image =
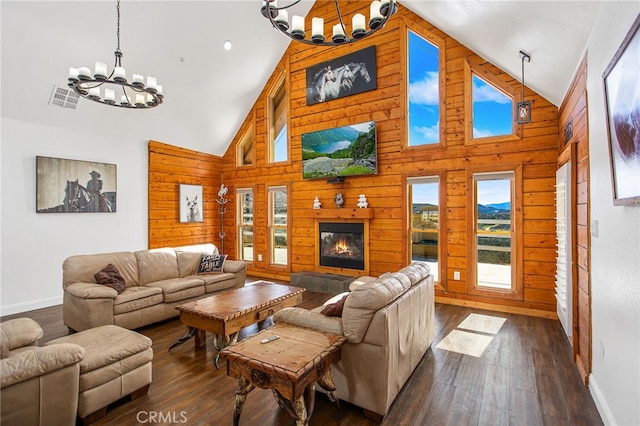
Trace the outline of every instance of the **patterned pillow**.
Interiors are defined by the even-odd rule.
[[[214,254],[212,255],[202,255],[201,257],[199,266],[197,272],[198,274],[215,273],[222,273],[224,264],[227,258],[227,255]]]
[[[94,275],[94,277],[97,283],[110,287],[116,290],[118,294],[122,293],[126,288],[126,283],[124,279],[116,266],[110,263],[103,268]]]

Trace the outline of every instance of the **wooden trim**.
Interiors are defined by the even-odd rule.
[[[492,311],[516,314],[538,317],[558,320],[557,314],[556,312],[544,311],[536,309],[508,306],[489,303],[451,298],[447,297],[435,296],[435,302],[437,303],[481,309]]]
[[[371,208],[357,208],[349,209],[341,208],[339,209],[312,209],[308,212],[311,217],[327,219],[370,219],[374,217],[374,210]]]
[[[247,119],[239,131],[241,135],[237,144],[236,145],[235,156],[236,154],[235,163],[235,167],[256,167],[256,114],[254,110],[248,114]],[[249,135],[251,135],[252,142],[251,152],[252,164],[244,164],[244,148],[245,142],[249,139]]]

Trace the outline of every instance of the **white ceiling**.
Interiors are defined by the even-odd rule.
[[[275,31],[259,12],[261,0],[143,1],[121,0],[121,37],[122,63],[129,74],[154,75],[164,87],[165,102],[157,108],[141,111],[111,108],[82,99],[75,110],[48,105],[54,85],[65,87],[69,66],[87,66],[92,68],[97,60],[113,65],[116,42],[116,1],[11,1],[1,0],[2,44],[1,80],[2,116],[49,126],[74,127],[90,133],[99,132],[118,137],[143,141],[151,139],[217,155],[224,153],[289,43],[289,39]],[[601,7],[615,7],[614,3],[602,1],[451,0],[447,1],[401,0],[403,4],[480,55],[520,80],[521,62],[518,52],[522,50],[531,55],[531,62],[525,65],[526,84],[556,105],[560,104],[582,57],[592,27]],[[313,4],[313,0],[303,0],[294,12],[305,15]],[[223,49],[224,40],[232,40],[233,47],[229,52]]]

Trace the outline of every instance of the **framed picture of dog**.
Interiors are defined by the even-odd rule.
[[[179,222],[184,223],[203,222],[202,208],[203,204],[203,192],[202,185],[180,184],[179,189]]]

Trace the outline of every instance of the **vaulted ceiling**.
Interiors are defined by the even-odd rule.
[[[260,13],[261,0],[137,1],[121,0],[121,49],[124,54],[122,62],[127,72],[155,76],[164,87],[165,101],[160,107],[142,112],[108,107],[81,99],[75,110],[48,104],[55,85],[65,89],[69,66],[93,66],[97,60],[112,65],[116,43],[116,1],[3,1],[1,7],[2,38],[1,89],[3,117],[43,125],[77,129],[88,134],[99,131],[112,137],[144,141],[152,139],[216,155],[224,153],[289,43],[289,39],[275,31]],[[559,107],[576,70],[601,7],[615,7],[615,3],[604,1],[449,0],[445,1],[401,0],[402,4],[488,60],[520,80],[521,62],[518,52],[522,50],[531,55],[531,62],[525,65],[526,84]],[[304,16],[315,2],[304,0],[293,11]],[[224,40],[231,40],[233,47],[227,52],[223,47]]]

